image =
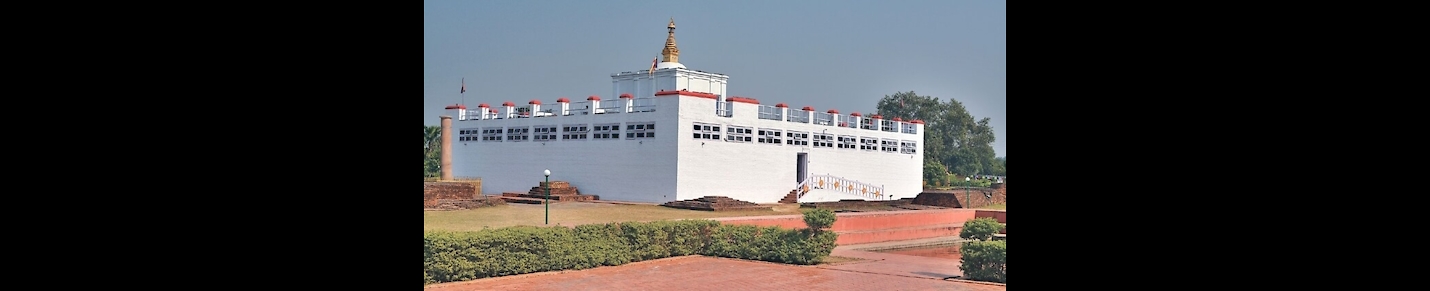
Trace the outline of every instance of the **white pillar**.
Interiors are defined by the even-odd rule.
[[[620,99],[624,99],[624,107],[623,112],[628,113],[634,112],[633,109],[633,96],[628,93],[624,93],[618,96]]]
[[[506,119],[515,118],[516,112],[514,107],[514,103],[508,101],[503,103],[504,109],[503,116],[502,118]]]
[[[863,125],[862,116],[860,113],[856,112],[850,114],[851,118],[855,119],[854,120],[854,128],[858,129],[862,129]]]
[[[788,121],[789,119],[788,110],[788,106],[784,103],[778,103],[774,106],[777,108],[777,112],[779,112],[781,121]]]
[[[557,101],[560,107],[560,116],[564,116],[569,114],[569,99],[565,98],[566,97],[562,97],[557,100]]]
[[[814,116],[813,108],[809,106],[807,106],[802,108],[802,110],[804,110],[805,117],[806,119],[806,123],[816,123]]]
[[[541,102],[538,100],[533,100],[529,101],[529,104],[531,108],[531,117],[535,117],[542,116],[542,114],[540,111]]]
[[[883,126],[882,120],[882,116],[877,114],[876,114],[872,116],[873,129],[880,131],[883,131],[882,124]]]
[[[466,120],[465,115],[466,117],[466,109],[465,105],[460,104],[450,105],[444,108],[449,111],[449,116],[457,116],[457,120]]]
[[[488,104],[482,103],[478,105],[478,114],[480,115],[475,118],[483,120],[489,119],[490,115],[490,109]]]
[[[600,108],[600,97],[596,95],[592,95],[587,99],[591,105],[590,114],[604,113]]]

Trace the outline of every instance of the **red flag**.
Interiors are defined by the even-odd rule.
[[[465,93],[465,88],[464,77],[462,80],[461,91],[461,93]]]

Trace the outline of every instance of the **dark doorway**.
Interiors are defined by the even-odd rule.
[[[797,172],[796,183],[803,183],[806,177],[807,169],[807,153],[797,153]]]

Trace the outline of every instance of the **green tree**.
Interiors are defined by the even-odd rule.
[[[441,126],[424,126],[424,155],[425,159],[424,164],[424,177],[435,177],[440,176],[440,172],[441,138]]]
[[[878,114],[889,120],[896,117],[906,120],[921,120],[925,121],[924,134],[924,157],[926,161],[936,161],[942,164],[949,172],[961,175],[982,174],[990,174],[997,168],[994,164],[996,154],[991,145],[996,140],[989,118],[975,119],[960,102],[951,99],[944,102],[935,97],[918,95],[911,92],[899,92],[883,97],[877,104]]]

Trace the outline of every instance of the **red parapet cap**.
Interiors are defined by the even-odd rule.
[[[728,103],[729,102],[738,102],[743,103],[756,104],[756,105],[760,104],[756,99],[752,98],[735,96],[727,98]]]
[[[530,104],[538,105],[543,104],[538,100],[534,99],[530,101],[527,103]]]
[[[562,97],[556,100],[558,101],[555,102],[562,103],[568,103],[570,102],[568,98]]]
[[[814,111],[814,108],[813,108],[809,106],[806,106],[802,108],[802,110],[807,111]]]
[[[775,107],[780,108],[787,108],[788,106],[784,103],[779,103],[775,105]]]
[[[515,106],[513,102],[508,101],[503,103],[503,106],[510,107]]]
[[[654,94],[656,96],[665,96],[669,95],[684,96],[688,96],[711,99],[718,99],[718,95],[710,93],[698,92],[694,92],[686,90],[681,90],[677,91],[673,90],[662,90]]]
[[[834,114],[839,114],[839,111],[835,109],[831,109],[827,111],[827,113]]]
[[[874,114],[876,115],[871,116],[871,118],[876,119],[882,119],[882,115]]]
[[[925,124],[925,122],[921,120],[916,119],[911,121],[910,122],[910,123],[919,124]]]
[[[486,103],[482,103],[477,107],[482,108],[489,108],[490,106]]]
[[[455,104],[457,105],[450,105],[445,107],[445,109],[466,109],[465,105],[459,104]]]
[[[903,120],[899,117],[896,117],[891,120],[895,121],[901,121]]]
[[[859,112],[855,112],[850,114],[852,116],[853,116],[857,117],[862,116]]]
[[[602,99],[598,96],[596,95],[592,95],[588,97],[587,100],[591,100],[598,101]]]
[[[619,98],[626,99],[633,99],[633,95],[629,93],[624,93],[619,95]]]

